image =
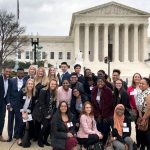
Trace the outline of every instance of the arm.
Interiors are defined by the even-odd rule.
[[[51,125],[52,132],[55,137],[59,139],[67,139],[67,133],[59,131],[58,119],[59,119],[55,113],[55,116],[52,118]]]
[[[150,116],[150,93],[146,98],[147,106],[147,110],[144,114],[143,119],[148,119]]]
[[[87,123],[87,119],[85,115],[82,115],[80,119],[80,125],[83,127],[83,131],[88,134],[95,134],[95,131],[93,131],[88,127]]]

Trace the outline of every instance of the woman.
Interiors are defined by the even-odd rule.
[[[93,145],[99,142],[100,141],[98,140],[103,138],[103,135],[97,130],[96,125],[96,121],[94,119],[93,108],[90,102],[88,102],[88,101],[84,103],[83,106],[80,119],[80,124],[79,131],[77,133],[78,140],[81,145],[83,145],[83,148],[81,149],[85,149],[91,145]]]
[[[62,82],[62,86],[59,87],[57,91],[57,107],[58,107],[60,102],[62,101],[66,101],[70,107],[70,103],[72,96],[72,89],[68,87],[70,87],[70,84],[68,80],[66,79],[65,78]]]
[[[140,124],[143,126],[146,124],[147,121],[148,125],[148,129],[145,131],[140,131],[139,136],[141,147],[141,148],[139,149],[144,150],[146,146],[147,148],[147,150],[150,150],[150,81],[148,78],[144,78],[140,81],[140,85],[139,86],[142,92],[139,95],[138,93],[137,102],[137,106],[139,114],[139,117],[141,120]]]
[[[129,119],[124,115],[125,109],[124,105],[120,104],[118,104],[115,108],[113,122],[112,136],[113,146],[116,150],[126,150],[126,146],[128,149],[129,150],[133,150],[133,141],[131,137],[130,138],[131,132],[131,123]]]
[[[50,82],[53,78],[54,79],[58,82],[58,78],[56,74],[56,70],[54,66],[52,66],[49,68],[48,75],[49,80]]]
[[[59,105],[58,110],[55,114],[52,119],[51,130],[52,128],[51,141],[53,149],[54,150],[77,150],[77,141],[75,137],[74,136],[75,132],[74,131],[74,126],[73,126],[71,114],[69,113],[69,109],[68,105],[66,101],[61,101]]]
[[[133,76],[132,81],[132,85],[129,87],[128,88],[129,97],[130,105],[132,109],[136,114],[137,112],[136,102],[137,100],[137,94],[141,93],[141,91],[139,87],[141,79],[142,79],[141,75],[139,73],[135,73]]]
[[[124,88],[123,85],[123,81],[121,79],[117,79],[115,82],[114,91],[114,96],[113,94],[114,98],[115,103],[114,101],[114,107],[116,107],[118,103],[119,104],[123,104],[126,109],[125,110],[125,116],[130,117],[129,110],[131,109],[129,101],[129,96],[127,92]]]
[[[142,78],[140,74],[139,73],[135,73],[133,76],[132,81],[132,83],[130,87],[128,87],[128,91],[127,89],[129,95],[129,99],[131,108],[135,116],[134,119],[135,117],[135,123],[136,121],[138,116],[138,112],[136,104],[137,100],[137,95],[141,93],[141,89],[139,88],[140,82]],[[139,140],[140,142],[140,137],[139,133],[140,135],[138,128],[137,130],[137,125],[136,128],[136,135],[137,147],[141,146],[140,145],[139,142],[140,144]]]
[[[43,88],[40,92],[39,97],[39,105],[41,112],[39,112],[41,115],[41,124],[43,125],[41,130],[39,134],[38,143],[38,144],[40,147],[44,147],[44,144],[48,146],[50,146],[50,145],[47,141],[47,139],[50,133],[50,121],[53,115],[56,110],[56,105],[57,89],[57,81],[54,79],[52,79],[49,84],[49,86],[48,90],[43,90]]]
[[[95,118],[97,122],[97,127],[99,131],[101,131],[104,136],[103,140],[103,144],[105,144],[107,140],[110,129],[111,121],[113,117],[113,98],[111,89],[106,86],[105,82],[105,78],[98,78],[97,81],[97,86],[94,87],[92,91],[92,101],[94,113]]]
[[[24,143],[22,143],[21,139],[24,135],[25,129],[28,130],[29,134],[29,136],[26,140],[33,138],[33,127],[32,114],[31,116],[34,104],[35,96],[34,84],[34,80],[32,79],[28,79],[27,81],[24,89],[22,89],[21,97],[22,105],[22,109],[20,111],[22,114],[22,123],[19,129],[20,136],[18,141],[18,145],[21,145],[25,147],[29,147],[31,143],[29,142],[31,141],[24,141],[22,142],[27,142],[28,145],[24,145]]]
[[[46,73],[44,67],[39,67],[37,71],[37,73],[35,79],[35,85],[37,100],[35,102],[35,107],[33,109],[33,117],[35,126],[35,130],[34,141],[36,141],[38,139],[41,128],[41,120],[40,120],[41,118],[39,112],[39,103],[38,105],[39,94],[41,90],[42,89],[43,89],[47,90],[49,85],[49,80],[47,76],[46,77]]]
[[[86,97],[82,94],[81,93],[79,90],[80,89],[74,88],[73,91],[73,95],[71,101],[70,109],[73,115],[73,119],[75,124],[76,124],[77,129],[78,131],[79,123],[79,117],[82,110],[83,105],[85,101],[87,101]]]

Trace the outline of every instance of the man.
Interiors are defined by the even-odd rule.
[[[22,77],[24,77],[24,69],[20,68],[18,68],[17,71],[17,77],[11,79],[11,83],[10,100],[10,106],[8,110],[9,110],[8,117],[8,134],[9,138],[8,141],[9,143],[12,139],[14,122],[14,116],[15,118],[15,125],[14,134],[14,138],[18,139],[19,137],[19,129],[22,121],[22,117],[20,112],[21,106],[21,101],[20,96],[22,88],[25,86],[26,80]]]
[[[36,67],[34,65],[30,65],[29,69],[28,73],[29,71],[28,77],[27,75],[24,79],[27,81],[29,78],[34,79],[36,74]]]
[[[4,67],[6,68],[3,68],[3,73],[4,74],[0,75],[0,140],[1,142],[5,142],[7,141],[3,138],[2,134],[4,126],[5,120],[6,109],[6,105],[9,105],[9,99],[10,85],[10,81],[9,77],[11,72],[11,69],[8,67]]]
[[[59,74],[57,75],[59,80],[59,84],[62,85],[63,80],[67,79],[68,81],[70,78],[70,73],[68,71],[68,66],[67,62],[62,62],[61,65],[62,74],[61,75]]]
[[[81,71],[81,65],[80,64],[76,64],[74,67],[75,74],[76,72],[78,76],[78,81],[84,84],[85,80],[84,76],[80,73]]]
[[[72,72],[70,76],[70,79],[71,89],[76,88],[79,90],[81,90],[79,91],[83,94],[85,92],[84,87],[82,83],[78,81],[78,78],[77,73],[73,72]]]
[[[112,75],[113,84],[112,82],[113,86],[114,86],[116,80],[119,79],[120,79],[120,77],[121,71],[118,69],[114,69]],[[123,82],[123,86],[126,91],[128,87],[127,88],[127,84],[124,80]]]

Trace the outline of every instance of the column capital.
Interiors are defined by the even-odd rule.
[[[114,23],[115,28],[116,27],[119,27],[120,23]]]
[[[99,23],[95,23],[94,25],[95,27],[99,27],[100,24]]]
[[[104,27],[108,27],[110,25],[108,23],[104,23]]]
[[[131,23],[124,23],[124,27],[128,27],[130,24]]]

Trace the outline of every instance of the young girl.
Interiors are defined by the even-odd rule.
[[[99,142],[100,141],[98,140],[103,138],[103,135],[97,130],[96,125],[96,121],[94,119],[93,109],[91,103],[87,101],[87,102],[84,103],[83,108],[81,114],[80,120],[80,124],[79,131],[77,133],[78,140],[81,145],[83,145],[82,149],[84,149]]]

